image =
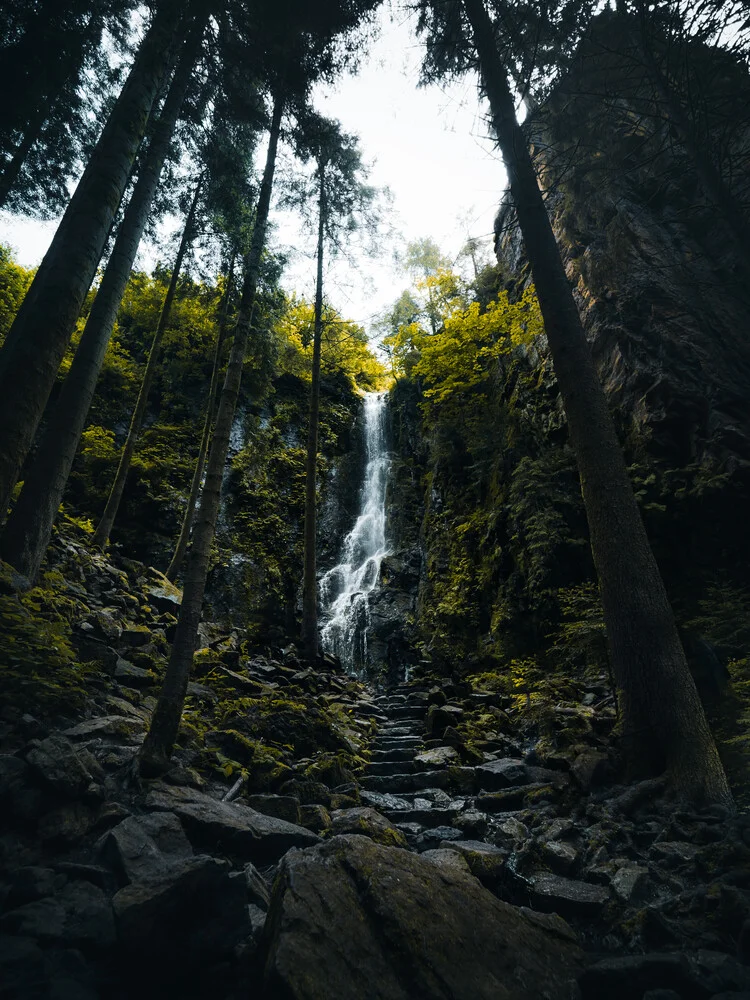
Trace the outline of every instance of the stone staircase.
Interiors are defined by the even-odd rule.
[[[410,847],[420,852],[441,847],[444,841],[458,842],[474,838],[482,839],[492,821],[476,805],[478,796],[494,786],[490,775],[484,782],[477,766],[464,766],[458,752],[438,739],[430,739],[425,735],[429,696],[426,688],[402,685],[377,696],[374,703],[381,724],[372,745],[371,760],[360,783],[362,800],[390,819],[404,834]],[[486,849],[493,852],[498,849],[487,841]]]

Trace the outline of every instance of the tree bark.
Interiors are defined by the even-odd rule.
[[[321,161],[319,168],[319,218],[317,252],[317,275],[314,314],[313,354],[306,467],[306,489],[304,535],[304,567],[303,590],[302,641],[306,657],[313,662],[318,657],[317,595],[316,548],[317,537],[316,508],[317,463],[322,335],[323,259],[326,216],[325,185],[325,162]]]
[[[162,340],[168,324],[184,258],[194,235],[195,218],[202,186],[202,177],[197,183],[191,205],[189,210],[156,330],[120,460],[104,512],[92,539],[92,544],[102,547],[106,546],[119,509],[132,459],[142,426],[153,381],[157,370]]]
[[[166,769],[177,736],[191,669],[220,500],[221,486],[240,386],[246,346],[251,324],[261,260],[264,247],[284,101],[279,95],[275,101],[267,155],[250,249],[247,260],[240,307],[230,356],[222,390],[207,466],[206,480],[193,532],[193,542],[188,554],[179,619],[164,681],[146,738],[139,754],[139,767],[142,775],[157,774]]]
[[[227,274],[227,282],[217,336],[213,361],[212,373],[200,446],[192,480],[187,505],[180,532],[173,556],[165,575],[171,582],[176,579],[187,549],[195,511],[200,493],[204,470],[213,428],[221,367],[221,356],[225,338],[233,279],[235,256],[233,251]]]
[[[4,429],[0,443],[0,518],[4,518],[9,498],[40,421],[85,296],[92,281],[139,148],[156,93],[171,64],[181,5],[175,0],[160,5],[127,80],[48,250],[14,321],[0,355],[0,425]]]
[[[608,635],[614,674],[622,693],[623,747],[633,774],[652,774],[667,770],[673,788],[682,797],[695,801],[720,802],[731,807],[732,799],[718,754],[677,634],[671,607],[646,535],[603,390],[596,375],[591,354],[555,240],[524,134],[517,122],[511,91],[494,43],[493,25],[481,0],[462,0],[471,28],[496,136],[508,171],[510,188],[530,263],[557,378],[566,411],[571,442],[576,455]]]
[[[31,467],[26,473],[22,490],[7,523],[2,540],[3,557],[32,581],[36,578],[46,549],[79,444],[119,308],[145,227],[174,130],[190,83],[206,20],[202,17],[192,28],[148,150],[69,372]]]

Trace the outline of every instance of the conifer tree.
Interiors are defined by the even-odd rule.
[[[0,27],[0,59],[6,79],[13,82],[14,99],[5,102],[0,111],[0,206],[47,216],[63,210],[67,201],[66,182],[73,176],[79,156],[84,158],[95,141],[96,118],[87,113],[87,104],[94,95],[105,99],[114,77],[102,39],[106,27],[110,46],[123,44],[132,3],[109,0],[41,0],[37,3],[12,6]]]
[[[191,669],[221,494],[221,487],[242,374],[247,342],[252,324],[256,290],[265,242],[284,104],[284,98],[278,94],[275,100],[264,172],[261,184],[251,244],[247,259],[241,300],[211,442],[200,506],[194,522],[193,537],[185,568],[183,595],[178,624],[164,681],[145,741],[139,755],[140,772],[146,775],[162,772],[167,765],[178,731]]]
[[[91,283],[143,137],[153,102],[174,58],[181,4],[174,0],[166,0],[158,8],[128,78],[48,250],[10,330],[0,355],[0,516],[4,518],[12,490],[36,432],[87,291]]]
[[[168,286],[151,346],[148,359],[118,466],[104,512],[92,539],[93,544],[102,547],[106,546],[119,509],[132,460],[144,420],[150,392],[158,366],[162,341],[168,325],[172,306],[185,257],[195,235],[195,225],[203,181],[201,177],[196,185],[173,266]]]
[[[206,18],[199,16],[188,38],[163,108],[157,122],[142,166],[70,369],[31,466],[26,473],[22,490],[7,523],[2,539],[2,556],[31,580],[35,579],[46,549],[79,444],[117,314],[146,224],[173,133],[192,77]]]
[[[645,532],[604,392],[597,378],[589,348],[555,240],[525,136],[518,123],[507,71],[495,42],[499,26],[492,21],[483,0],[460,0],[422,5],[422,30],[427,32],[432,70],[448,71],[476,66],[491,109],[491,122],[508,172],[510,190],[530,263],[555,370],[565,408],[571,442],[576,455],[609,640],[614,675],[622,694],[623,745],[632,773],[653,774],[666,770],[677,793],[687,799],[731,805],[731,794],[676,629],[673,613]],[[447,52],[441,46],[447,10],[471,45]]]
[[[221,362],[229,318],[229,310],[233,289],[234,270],[236,254],[233,252],[229,263],[214,354],[209,392],[205,408],[204,424],[187,503],[179,535],[172,558],[165,574],[169,580],[173,581],[177,578],[187,550],[195,512],[199,497],[215,419],[215,412],[221,372]]]

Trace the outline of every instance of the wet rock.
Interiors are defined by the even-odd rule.
[[[132,816],[124,820],[106,834],[99,843],[98,848],[101,856],[113,869],[124,884],[161,875],[175,860],[192,856],[192,848],[176,815],[165,812],[142,816],[137,818]]]
[[[611,770],[608,757],[600,752],[592,749],[585,751],[577,756],[571,765],[570,770],[579,787],[587,791],[604,783]]]
[[[119,939],[123,947],[141,961],[145,958],[158,958],[160,962],[181,962],[191,966],[228,954],[250,931],[247,909],[247,891],[245,879],[231,879],[228,864],[207,856],[198,856],[174,863],[163,875],[131,884],[120,890],[113,899]]]
[[[407,844],[405,836],[391,821],[371,807],[360,807],[350,809],[334,811],[332,815],[333,831],[334,835],[345,834],[358,834],[366,836],[378,843],[388,846],[405,848]]]
[[[121,633],[121,643],[123,647],[136,648],[142,647],[152,642],[152,634],[150,630],[144,626],[133,626],[135,627],[124,628]]]
[[[479,765],[476,769],[480,786],[483,790],[494,791],[527,784],[529,780],[528,769],[522,760],[513,758],[504,758]]]
[[[144,721],[140,718],[129,715],[109,715],[82,722],[66,730],[65,735],[74,739],[88,739],[94,737],[105,737],[117,740],[121,739],[132,744],[133,740],[143,736],[146,727]]]
[[[35,741],[31,750],[26,753],[26,760],[36,775],[57,792],[74,798],[83,794],[92,782],[92,776],[87,770],[70,741],[62,734],[54,734],[43,740]]]
[[[444,867],[461,872],[470,874],[469,866],[464,856],[460,853],[451,849],[445,848],[438,848],[425,851],[421,854],[421,858],[439,866]]]
[[[114,676],[117,681],[126,686],[130,686],[138,688],[150,687],[158,683],[158,677],[153,671],[139,665],[133,663],[125,658],[119,657],[114,672]]]
[[[426,720],[426,731],[428,735],[435,737],[441,737],[448,727],[454,727],[460,723],[463,718],[464,712],[459,706],[447,704],[441,705],[432,704],[429,709]]]
[[[413,760],[418,764],[426,768],[433,767],[440,767],[457,762],[460,758],[458,752],[454,749],[447,746],[432,749],[416,755]]]
[[[670,867],[677,867],[692,862],[700,849],[700,845],[686,842],[660,842],[654,844],[649,853],[651,858]]]
[[[574,880],[551,874],[541,874],[533,877],[531,894],[533,905],[538,909],[557,912],[564,917],[581,917],[597,915],[610,900],[610,891],[604,887]]]
[[[181,595],[177,588],[165,584],[158,587],[153,587],[146,591],[146,597],[149,604],[161,613],[170,613],[178,616],[181,603]]]
[[[553,840],[542,843],[541,854],[544,860],[553,872],[560,875],[568,875],[577,864],[579,857],[579,853],[573,845],[565,841],[559,840]]]
[[[649,885],[649,873],[647,868],[633,864],[628,864],[619,868],[612,877],[610,881],[612,888],[620,899],[627,903],[643,901],[646,897]]]
[[[107,898],[101,889],[85,881],[75,881],[69,883],[52,896],[37,900],[5,913],[0,919],[0,926],[3,930],[34,938],[44,944],[89,948],[107,948],[115,943],[115,929],[112,908]]]
[[[288,796],[265,794],[255,794],[247,797],[247,804],[258,812],[294,823],[299,823],[299,800],[292,796]]]
[[[496,889],[500,886],[503,878],[507,853],[500,848],[482,841],[456,840],[441,843],[441,848],[456,851],[464,858],[472,875],[489,888]]]
[[[307,829],[319,834],[331,828],[332,822],[329,811],[322,805],[313,804],[299,806],[299,824]]]
[[[146,799],[146,808],[150,810],[174,812],[179,818],[193,846],[218,848],[249,860],[275,860],[292,847],[305,847],[317,843],[319,839],[314,833],[300,826],[262,814],[240,804],[220,802],[196,790],[156,783]]]
[[[341,1000],[436,1000],[449,996],[454,1000],[529,1000],[542,996],[556,1000],[569,997],[569,980],[576,972],[580,959],[578,949],[532,925],[521,912],[487,893],[478,882],[460,871],[426,861],[410,853],[380,846],[363,837],[338,837],[312,850],[291,852],[285,857],[275,886],[266,931],[269,942],[264,998],[311,999],[331,995]]]

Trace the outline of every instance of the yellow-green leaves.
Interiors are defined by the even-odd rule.
[[[464,392],[484,381],[488,377],[495,361],[518,345],[531,342],[543,329],[540,311],[532,288],[528,288],[519,302],[511,303],[505,291],[483,311],[477,302],[465,304],[459,299],[454,299],[444,319],[442,328],[434,335],[423,332],[411,334],[412,343],[421,355],[412,370],[414,375],[421,376],[424,382],[426,398],[436,403],[441,403],[456,393]]]

